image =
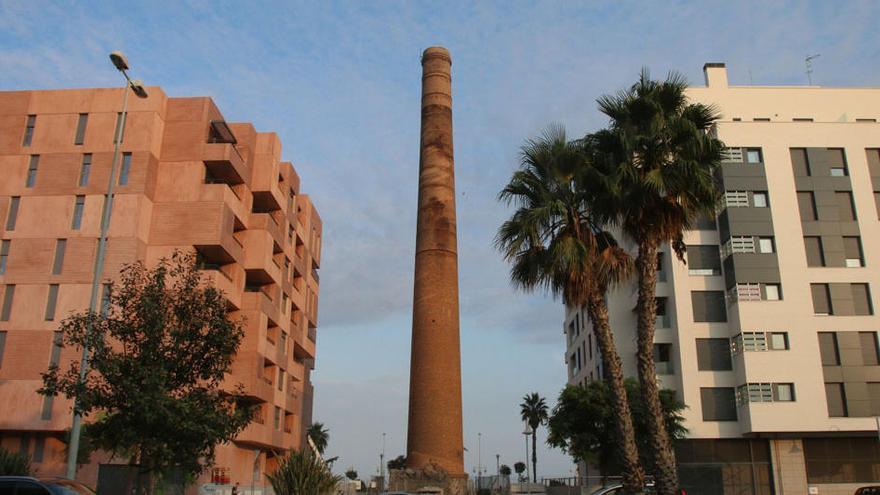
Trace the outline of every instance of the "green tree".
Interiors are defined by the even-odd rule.
[[[514,465],[514,469],[518,476],[519,480],[519,481],[523,481],[524,477],[523,473],[525,472],[526,468],[526,464],[522,462],[516,462]]]
[[[406,456],[400,455],[395,458],[387,461],[387,467],[389,471],[394,470],[399,470],[406,469]]]
[[[536,466],[537,462],[536,447],[537,443],[536,440],[537,428],[547,421],[548,413],[548,408],[544,398],[540,397],[536,391],[523,397],[523,401],[520,405],[521,419],[531,427],[532,445],[532,469],[533,481],[536,482],[537,478]]]
[[[348,479],[353,481],[357,479],[358,477],[358,472],[353,468],[349,468],[345,473],[345,475]]]
[[[501,464],[499,471],[502,476],[510,476],[511,472],[512,472],[510,467],[508,465],[504,464],[502,466]]]
[[[329,432],[327,428],[325,428],[324,424],[320,422],[315,422],[307,429],[307,434],[314,444],[319,453],[323,454],[329,442]]]
[[[682,76],[672,73],[663,81],[653,81],[645,68],[637,81],[630,89],[598,99],[599,108],[610,120],[609,128],[594,134],[590,139],[614,167],[614,197],[605,197],[608,216],[637,246],[635,265],[638,278],[637,321],[637,368],[648,419],[648,437],[651,443],[657,487],[659,495],[673,495],[678,488],[676,464],[669,433],[665,430],[653,356],[656,304],[657,257],[660,246],[668,241],[681,260],[684,252],[683,232],[692,226],[699,215],[713,213],[720,197],[713,178],[722,157],[724,145],[712,136],[712,129],[719,116],[714,108],[696,103],[689,103],[686,96],[687,82]]]
[[[9,451],[4,448],[0,447],[0,476],[29,476],[33,475],[30,458],[26,455]]]
[[[309,449],[303,449],[302,451],[290,450],[288,455],[281,459],[277,468],[273,473],[266,475],[276,495],[324,495],[332,492],[342,477],[333,474],[324,462]]]
[[[640,464],[624,384],[621,360],[617,352],[610,326],[605,294],[610,287],[623,281],[632,271],[631,259],[610,234],[602,229],[609,215],[603,202],[611,193],[606,190],[611,187],[612,180],[603,172],[604,154],[595,149],[591,140],[569,142],[562,127],[550,127],[541,138],[529,140],[521,150],[521,166],[498,196],[502,200],[518,206],[511,218],[502,225],[496,237],[496,244],[511,265],[511,279],[515,285],[527,290],[546,289],[560,297],[568,307],[586,307],[598,341],[606,374],[612,386],[617,412],[615,424],[617,428],[624,468],[624,488],[630,492],[641,491],[644,484],[644,474]]]
[[[221,387],[243,336],[241,324],[228,318],[226,300],[218,290],[204,284],[193,255],[175,252],[171,259],[163,259],[151,270],[138,263],[127,265],[122,270],[119,283],[113,285],[106,300],[106,310],[99,313],[79,312],[61,322],[63,345],[88,349],[91,359],[89,373],[84,381],[79,381],[79,362],[73,363],[66,371],[52,366],[43,376],[42,394],[52,396],[60,394],[75,400],[78,410],[91,421],[86,431],[92,446],[129,459],[147,472],[162,475],[176,469],[191,477],[213,462],[216,444],[231,441],[249,422],[255,410],[242,395],[241,387],[231,390]]]
[[[605,381],[597,380],[583,386],[568,386],[562,390],[548,422],[548,444],[561,449],[576,459],[595,462],[604,476],[615,475],[620,472],[620,446],[614,425],[616,414],[609,385]],[[647,430],[646,410],[641,400],[641,393],[638,380],[628,378],[625,382],[627,397],[632,412],[639,453],[643,463],[651,468],[651,448],[648,441]],[[683,425],[684,419],[681,413],[685,407],[677,398],[674,390],[662,389],[660,393],[665,425],[673,439],[683,438],[687,432]]]

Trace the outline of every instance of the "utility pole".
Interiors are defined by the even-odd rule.
[[[805,57],[806,74],[808,78],[808,82],[811,87],[813,85],[812,80],[812,75],[813,71],[812,66],[812,61],[820,56],[822,54],[815,54],[813,55],[809,55]]]

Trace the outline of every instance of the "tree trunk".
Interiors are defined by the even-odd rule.
[[[660,399],[653,354],[656,313],[656,289],[658,244],[654,241],[649,239],[639,241],[639,251],[636,260],[636,267],[638,274],[638,300],[637,304],[638,336],[637,364],[642,396],[646,409],[646,419],[649,444],[654,463],[654,476],[658,495],[675,495],[678,488],[678,480],[675,456],[665,424]]]
[[[620,446],[619,453],[619,460],[623,468],[623,483],[624,493],[641,493],[644,487],[645,477],[639,458],[630,408],[625,387],[621,360],[614,343],[613,335],[610,328],[608,310],[603,295],[598,293],[592,296],[588,304],[588,311],[602,356],[603,364],[607,375],[606,379],[611,391],[612,405],[615,417],[619,419],[614,422],[617,438]]]
[[[536,447],[536,440],[537,426],[533,428],[532,437],[532,470],[533,482],[536,483],[537,481],[536,462],[537,464]]]

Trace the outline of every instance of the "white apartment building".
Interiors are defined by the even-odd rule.
[[[682,484],[692,493],[851,495],[857,487],[880,483],[880,363],[878,359],[880,267],[880,88],[729,86],[725,64],[705,64],[706,86],[688,89],[691,101],[714,105],[722,115],[716,134],[729,148],[717,180],[725,195],[717,215],[686,235],[687,264],[681,263],[666,246],[660,260],[655,358],[662,386],[676,391],[687,407],[684,413],[689,435],[677,448]],[[602,377],[601,357],[583,308],[567,308],[564,326],[569,384],[583,384]],[[608,294],[611,322],[627,376],[635,376],[636,287],[634,283]]]

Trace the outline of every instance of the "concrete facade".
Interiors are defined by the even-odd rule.
[[[718,461],[719,493],[853,493],[854,487],[880,482],[880,453],[875,416],[880,416],[880,370],[877,345],[880,317],[876,312],[880,282],[880,202],[880,88],[846,88],[729,86],[724,64],[706,64],[706,86],[689,88],[690,100],[714,105],[722,116],[715,132],[729,148],[717,180],[725,194],[716,219],[704,220],[685,236],[688,264],[680,263],[667,247],[663,250],[657,287],[658,307],[655,358],[662,387],[674,389],[688,407],[684,412],[690,441],[720,449],[718,440],[750,440],[754,470],[737,481],[729,464]],[[599,354],[589,321],[581,308],[566,308],[565,326],[569,384],[582,384],[602,377]],[[627,376],[636,376],[635,314],[636,289],[634,283],[609,294],[611,320]],[[688,470],[691,462],[713,462],[703,450],[679,465]],[[844,452],[861,452],[859,459],[850,459]]]
[[[123,156],[113,208],[103,281],[115,280],[123,264],[143,260],[148,266],[177,249],[196,251],[206,280],[226,293],[230,318],[245,318],[245,336],[227,382],[230,387],[242,383],[248,396],[261,407],[257,419],[232,442],[217,449],[216,466],[244,485],[262,478],[273,466],[274,453],[301,446],[311,418],[312,387],[309,374],[314,367],[322,226],[320,217],[307,195],[300,194],[300,180],[291,163],[282,160],[281,143],[274,133],[257,132],[250,123],[227,124],[210,97],[170,98],[158,87],[150,87],[148,99],[130,98],[121,149]],[[41,385],[40,375],[52,361],[63,366],[79,357],[77,349],[61,349],[53,344],[60,321],[71,312],[87,309],[101,214],[113,153],[115,128],[122,101],[122,89],[0,92],[0,213],[3,223],[0,283],[3,289],[3,314],[0,323],[0,444],[9,449],[29,453],[41,475],[64,474],[65,452],[61,439],[71,423],[70,403],[64,399],[46,400],[35,392]],[[80,478],[94,486],[96,472],[93,465],[81,469]]]

